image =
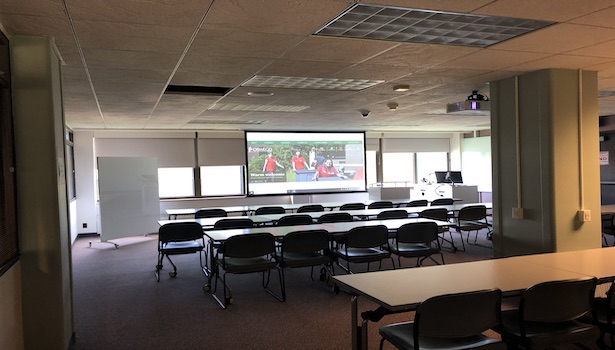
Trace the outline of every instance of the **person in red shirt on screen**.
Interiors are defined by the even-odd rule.
[[[295,172],[299,170],[304,170],[308,168],[309,168],[305,158],[301,156],[300,151],[297,151],[295,155],[291,158],[291,163]]]
[[[335,176],[346,179],[348,178],[344,175],[339,173],[337,169],[334,167],[331,159],[326,159],[324,163],[317,168],[317,170],[314,175],[313,180],[316,181],[321,177],[325,178],[326,177],[337,177]]]
[[[276,166],[280,167],[280,168],[284,169],[284,165],[283,167],[274,157],[273,159],[272,153],[268,153],[268,154],[263,165],[263,172],[268,176],[269,176],[273,177]]]

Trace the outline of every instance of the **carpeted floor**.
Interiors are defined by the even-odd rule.
[[[97,242],[97,237],[79,237],[73,245],[73,270],[75,325],[75,350],[116,349],[265,349],[269,350],[290,349],[334,350],[351,348],[350,295],[343,293],[333,294],[323,282],[310,280],[310,268],[286,270],[287,299],[284,303],[278,301],[262,289],[259,274],[229,275],[228,280],[233,292],[233,304],[223,311],[210,294],[201,289],[207,280],[199,268],[197,255],[187,255],[172,257],[178,268],[177,278],[169,278],[170,265],[165,260],[160,282],[156,282],[154,273],[157,257],[157,235],[135,237],[116,240],[119,250],[110,244]],[[471,246],[464,252],[445,252],[445,262],[449,264],[490,258],[492,253],[490,248]],[[378,349],[378,326],[411,319],[412,313],[389,315],[379,322],[369,324],[369,349]],[[359,311],[373,309],[375,304],[360,298]],[[414,260],[403,261],[404,266],[413,266]],[[489,246],[491,242],[480,238],[481,245]],[[338,266],[335,273],[344,273]],[[386,262],[386,268],[390,268],[390,262]],[[393,349],[388,343],[385,349]],[[275,289],[277,280],[272,280]],[[454,234],[457,241],[460,235]]]

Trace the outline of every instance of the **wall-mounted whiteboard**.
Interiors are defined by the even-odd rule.
[[[464,184],[477,185],[479,192],[492,192],[492,178],[491,155],[491,136],[487,137],[481,137],[462,139],[461,146],[462,168],[462,172]]]
[[[158,169],[157,158],[149,157],[98,157],[98,169],[99,203],[101,224],[100,235],[101,242],[124,237],[150,234],[158,231],[158,221],[160,217],[158,182]]]

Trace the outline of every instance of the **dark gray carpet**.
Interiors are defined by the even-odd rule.
[[[178,268],[177,278],[169,278],[170,265],[165,260],[160,282],[156,282],[154,272],[157,258],[156,235],[145,237],[135,237],[116,240],[120,245],[119,249],[108,243],[93,243],[91,247],[87,243],[98,238],[84,237],[78,238],[73,247],[73,269],[75,324],[75,343],[73,348],[78,350],[111,349],[313,349],[351,349],[350,295],[343,293],[335,294],[326,289],[324,283],[310,280],[309,268],[286,270],[287,302],[279,302],[261,288],[259,274],[229,275],[228,279],[233,292],[233,304],[223,311],[210,295],[201,289],[207,280],[199,268],[197,254],[172,257]],[[446,264],[491,258],[492,250],[481,247],[468,247],[467,253],[445,253]],[[380,323],[369,323],[369,349],[378,349],[378,326],[411,319],[412,313],[387,316]],[[374,304],[360,298],[360,310],[374,309]],[[407,266],[413,266],[414,261],[409,259],[402,262]],[[481,238],[480,243],[489,246],[489,241]],[[338,266],[335,272],[344,273]],[[278,283],[273,279],[274,289]]]

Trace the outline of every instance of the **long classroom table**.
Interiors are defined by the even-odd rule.
[[[323,206],[327,210],[333,210],[340,207],[344,204],[350,203],[346,201],[347,202],[333,202],[311,203],[276,204],[262,205],[233,206],[219,207],[170,209],[165,211],[169,219],[173,218],[176,219],[180,215],[193,215],[198,211],[202,209],[222,209],[230,213],[238,213],[241,215],[248,215],[254,213],[259,207],[274,206],[280,206],[290,212],[296,211],[299,208],[306,205],[319,204]],[[409,199],[399,199],[395,200],[389,200],[396,206],[412,201]],[[365,207],[376,200],[366,200],[358,202],[366,205]],[[453,200],[458,201],[460,200],[455,198]]]
[[[476,205],[483,205],[488,209],[492,208],[492,203],[466,203],[464,204],[459,204],[439,206],[405,207],[401,208],[369,209],[358,210],[336,211],[337,212],[347,212],[356,218],[369,219],[375,219],[380,212],[391,210],[404,210],[410,214],[417,214],[426,209],[441,208],[445,208],[450,212],[456,213],[464,207]],[[218,220],[237,217],[230,216],[232,217],[221,217],[197,219],[163,220],[159,221],[160,224],[176,221],[182,222],[193,221],[199,222],[205,228],[213,227]],[[250,215],[249,218],[253,220],[257,224],[274,223],[278,221],[281,217],[294,214],[288,213],[283,214]],[[311,216],[316,222],[320,216],[330,213],[330,211],[324,211],[322,212],[312,212],[300,213],[302,214]]]
[[[401,269],[331,277],[339,287],[352,295],[351,317],[352,349],[367,349],[367,329],[368,319],[359,324],[358,313],[358,297],[365,297],[391,312],[408,311],[414,310],[420,303],[433,296],[495,288],[501,289],[505,296],[517,295],[532,285],[542,282],[587,277],[594,277],[603,280],[615,278],[615,247],[578,251],[521,256],[447,265],[431,266],[412,269]]]

